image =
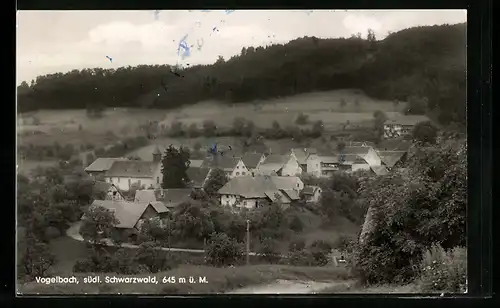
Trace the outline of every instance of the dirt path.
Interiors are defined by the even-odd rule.
[[[226,292],[228,294],[305,294],[318,292],[327,288],[337,287],[341,287],[345,286],[350,282],[346,281],[334,281],[326,282],[304,281],[277,280],[275,283],[264,285],[251,286]]]
[[[66,231],[66,235],[71,238],[78,241],[85,241],[79,232],[81,222],[77,222],[70,225],[70,226]],[[164,251],[182,252],[199,253],[205,253],[205,251],[200,249],[195,249],[173,248],[168,248],[162,247],[161,250]],[[126,243],[124,243],[120,246],[127,248],[131,248],[136,249],[140,247],[137,245]],[[107,239],[103,241],[106,246],[116,246],[111,240]],[[254,252],[250,252],[249,255],[254,256],[257,254]],[[288,256],[283,256],[281,257],[285,258]]]

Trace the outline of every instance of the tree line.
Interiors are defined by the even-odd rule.
[[[358,88],[375,98],[404,101],[414,96],[425,100],[427,111],[433,112],[444,125],[452,122],[465,123],[465,76],[466,24],[416,27],[390,34],[383,40],[377,41],[372,30],[366,39],[360,37],[329,39],[320,39],[313,37],[298,38],[284,45],[278,44],[262,47],[243,48],[241,53],[225,61],[221,56],[213,65],[194,65],[186,67],[163,65],[144,65],[114,69],[96,68],[39,76],[29,84],[24,81],[18,88],[18,109],[22,112],[39,109],[64,108],[99,110],[98,106],[111,107],[175,108],[180,106],[192,104],[202,100],[216,99],[231,103],[247,102],[257,99],[269,99],[320,90],[330,90],[348,88]],[[419,107],[409,112],[420,113]]]

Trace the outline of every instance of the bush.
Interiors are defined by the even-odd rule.
[[[45,233],[45,238],[49,240],[57,238],[61,236],[61,233],[58,228],[51,226],[50,226],[46,228]]]
[[[337,249],[341,251],[348,251],[352,246],[352,244],[354,240],[351,236],[348,236],[344,234],[341,234],[336,240],[333,244],[332,247]]]
[[[295,239],[289,243],[289,248],[288,248],[290,252],[295,251],[299,251],[305,249],[306,245],[306,243],[304,239]]]
[[[288,258],[291,265],[298,266],[313,266],[317,264],[316,260],[315,260],[313,255],[310,251],[303,249],[302,250],[298,250],[289,252]]]
[[[215,266],[234,265],[240,261],[243,257],[243,245],[235,240],[229,237],[224,233],[213,233],[210,237],[208,246],[206,250],[207,257],[206,259],[208,264]]]
[[[420,284],[423,292],[436,292],[459,293],[465,293],[467,289],[466,286],[466,249],[461,247],[457,247],[447,252],[440,246],[434,246],[424,253],[422,262],[420,268]]]
[[[300,113],[297,117],[295,123],[299,125],[304,125],[308,123],[308,115],[306,115],[302,113]]]
[[[311,244],[310,249],[313,258],[316,264],[322,266],[327,264],[328,262],[328,256],[331,250],[332,246],[332,244],[322,240],[316,240]]]
[[[304,226],[303,223],[298,216],[294,215],[290,221],[289,226],[289,228],[295,232],[300,232],[302,231]]]
[[[278,263],[280,261],[281,257],[279,250],[279,241],[276,240],[271,238],[267,238],[262,241],[262,246],[259,252],[262,254],[261,258],[265,261],[274,264]]]

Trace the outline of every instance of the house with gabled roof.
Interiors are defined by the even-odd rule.
[[[113,184],[104,182],[102,181],[94,181],[93,184],[93,195],[94,199],[100,200],[104,200],[121,201],[126,199],[119,189]]]
[[[93,178],[97,180],[97,179],[104,178],[104,174],[111,168],[112,164],[116,161],[129,161],[125,158],[97,158],[97,159],[84,169],[87,174]]]
[[[363,159],[369,166],[380,166],[381,162],[380,158],[374,148],[370,146],[347,146],[343,149],[342,154],[349,155],[356,155]],[[365,169],[369,169],[368,167]]]
[[[309,172],[307,168],[308,167],[307,160],[313,155],[314,155],[318,154],[317,149],[313,148],[292,148],[291,150],[291,154],[294,155],[297,160],[297,161],[302,169],[302,171],[307,173]]]
[[[261,162],[262,163],[265,159],[266,158],[264,154],[262,153],[254,153],[248,152],[250,153],[245,153],[241,158],[243,162],[247,168],[249,172],[255,172],[255,171]]]
[[[236,209],[241,208],[251,209],[268,205],[273,202],[279,202],[286,207],[294,201],[298,201],[301,188],[303,188],[303,182],[297,177],[252,176],[237,177],[232,179],[218,191],[220,198],[221,206],[225,206]]]
[[[320,187],[316,186],[312,186],[308,185],[310,186],[305,186],[303,190],[302,189],[302,194],[306,203],[317,203],[319,200],[321,196],[322,190]]]
[[[240,176],[244,176],[249,174],[249,170],[247,168],[240,157],[234,157],[222,155],[215,155],[204,158],[201,168],[210,169],[220,169],[225,172],[225,173],[229,179]]]
[[[407,155],[407,151],[379,151],[377,152],[381,159],[382,165],[385,166],[388,171],[389,171],[402,164],[405,160]]]
[[[109,210],[114,213],[115,218],[119,221],[114,227],[118,230],[122,232],[126,230],[131,231],[131,234],[137,234],[141,226],[144,221],[156,217],[160,217],[160,213],[154,206],[149,203],[139,203],[124,201],[100,200],[95,200],[91,205],[88,210],[98,207],[102,207]],[[82,220],[86,219],[85,215],[84,213]],[[161,212],[163,209],[159,208]]]
[[[122,190],[127,191],[135,184],[140,187],[151,188],[156,188],[160,187],[162,178],[161,169],[161,162],[139,161],[116,161],[105,174],[105,181],[113,184]]]
[[[410,135],[413,129],[417,123],[431,121],[428,117],[424,115],[400,115],[402,116],[397,116],[389,119],[384,122],[384,138],[388,139],[391,138],[397,138],[403,136]]]
[[[256,170],[256,174],[261,175],[266,175],[289,176],[294,176],[298,175],[302,173],[302,169],[297,160],[295,156],[291,154],[280,155],[276,154],[269,154],[262,163],[261,162]]]

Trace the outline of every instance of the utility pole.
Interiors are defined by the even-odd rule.
[[[250,245],[250,241],[249,224],[250,220],[246,220],[247,224],[246,233],[246,264],[248,265],[250,264],[249,259]]]

